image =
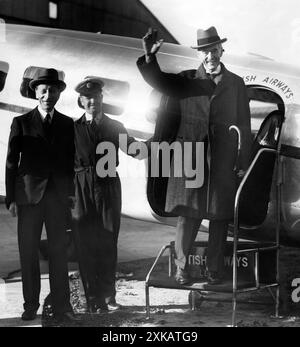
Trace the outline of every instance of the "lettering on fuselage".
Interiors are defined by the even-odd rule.
[[[245,84],[260,84],[269,86],[273,89],[278,91],[279,93],[284,95],[286,99],[291,99],[294,95],[294,94],[292,90],[288,85],[287,83],[279,79],[270,77],[271,76],[265,76],[261,78],[256,75],[247,75],[243,77]]]

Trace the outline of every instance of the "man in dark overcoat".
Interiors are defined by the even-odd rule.
[[[81,276],[83,281],[88,308],[91,313],[98,313],[104,310],[116,310],[121,307],[116,301],[115,279],[117,260],[117,245],[120,226],[121,210],[121,183],[116,170],[102,174],[97,171],[97,165],[104,154],[96,154],[99,143],[106,143],[111,145],[110,150],[107,154],[114,162],[115,170],[119,164],[118,153],[120,147],[119,135],[126,136],[126,143],[124,147],[128,148],[135,139],[129,136],[123,124],[106,116],[103,111],[103,96],[102,89],[104,85],[103,81],[97,77],[90,76],[86,78],[77,85],[75,89],[79,94],[78,105],[86,111],[75,123],[75,205],[72,211],[73,230],[79,258]]]
[[[220,39],[215,27],[205,30],[199,29],[197,33],[198,39],[197,46],[192,48],[197,49],[199,57],[202,62],[197,70],[184,71],[178,74],[166,73],[161,71],[155,55],[161,46],[162,41],[156,41],[157,32],[150,30],[143,39],[143,44],[145,55],[138,59],[137,65],[145,80],[154,88],[166,95],[178,99],[180,107],[180,120],[174,130],[175,134],[174,139],[180,143],[191,142],[203,142],[205,149],[205,174],[203,186],[196,188],[186,188],[186,177],[170,177],[168,181],[165,211],[175,213],[178,217],[175,245],[177,270],[176,279],[178,283],[185,284],[190,281],[188,273],[188,256],[200,226],[203,218],[210,220],[207,260],[208,280],[211,284],[221,283],[224,263],[224,254],[229,220],[233,217],[234,200],[237,184],[237,176],[242,176],[248,166],[251,140],[251,136],[249,102],[245,85],[242,78],[227,70],[225,66],[220,62],[223,52],[222,44],[227,39]],[[235,125],[241,130],[242,147],[239,159],[239,173],[235,172],[237,153],[237,138],[235,132],[230,132],[229,127]],[[157,129],[153,139],[168,140],[158,136],[163,134],[163,130]],[[171,124],[173,120],[169,119],[167,123]]]
[[[67,261],[67,244],[66,233],[68,220],[70,213],[70,199],[74,194],[74,133],[73,120],[69,117],[58,112],[54,107],[66,85],[59,77],[56,69],[39,68],[29,86],[36,94],[39,104],[35,109],[23,115],[13,118],[9,140],[6,167],[6,203],[8,208],[13,216],[18,215],[18,237],[23,286],[24,306],[23,320],[34,320],[39,306],[40,282],[39,253],[39,244],[43,226],[44,224],[47,235],[49,251],[49,275],[52,306],[55,317],[59,320],[75,320],[70,303]]]

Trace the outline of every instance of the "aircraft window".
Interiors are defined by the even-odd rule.
[[[1,61],[0,62],[0,93],[4,88],[5,84],[9,68],[9,64],[5,62]]]
[[[25,73],[24,71],[22,82],[20,88],[20,92],[22,96],[28,98],[35,99],[35,93],[29,86],[30,81],[32,80],[36,73],[38,69],[42,68],[41,67],[31,66],[27,68],[26,67]],[[60,80],[64,80],[65,75],[63,71],[58,70],[59,78]]]
[[[283,115],[285,109],[284,104],[280,96],[271,90],[257,86],[248,86],[248,92],[251,114],[251,125],[252,131],[255,135],[260,128],[264,120],[271,112],[279,110]]]
[[[121,115],[124,111],[125,102],[129,94],[130,87],[128,82],[110,79],[106,78],[102,78],[101,76],[96,76],[101,78],[104,83],[103,93],[105,102],[103,104],[103,111],[108,114],[113,115]],[[37,70],[41,67],[31,66],[25,70],[20,88],[21,95],[27,98],[35,99],[35,92],[30,89],[29,84],[35,75]],[[64,80],[66,74],[62,71],[58,70],[60,80]]]
[[[58,17],[58,5],[57,3],[53,1],[49,1],[49,18],[52,19],[57,19]]]
[[[159,114],[166,112],[176,114],[178,114],[179,110],[178,109],[178,100],[176,103],[176,99],[174,99],[165,95],[161,94],[161,93],[154,89],[150,94],[149,98],[148,99],[148,109],[146,115],[146,119],[151,123],[156,124],[157,119]]]
[[[127,100],[129,93],[130,87],[128,82],[104,78],[100,76],[95,76],[101,79],[104,83],[103,94],[104,98],[103,109],[104,113],[117,116],[122,114],[124,111],[125,103]]]

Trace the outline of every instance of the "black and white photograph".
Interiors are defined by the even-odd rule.
[[[199,342],[202,327],[300,327],[300,4],[298,0],[186,0],[0,0],[0,327],[91,327],[99,329],[98,343],[180,342],[188,343]]]

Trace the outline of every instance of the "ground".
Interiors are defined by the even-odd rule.
[[[221,302],[209,301],[196,301],[197,305],[196,310],[192,311],[189,303],[190,291],[173,289],[150,288],[150,319],[146,319],[145,302],[145,281],[146,275],[152,264],[154,259],[146,259],[119,264],[119,270],[117,274],[117,301],[123,306],[120,311],[96,314],[86,314],[85,300],[79,273],[75,272],[70,277],[70,283],[74,310],[82,319],[74,325],[79,326],[112,327],[225,327],[231,324],[232,303],[222,302],[223,299],[231,299],[230,295],[206,293],[205,297],[209,299],[220,299]],[[274,318],[275,307],[270,296],[266,291],[256,292],[250,295],[242,295],[241,298],[271,303],[270,305],[250,304],[238,304],[237,319],[237,325],[243,327],[295,327],[300,326],[300,306],[293,303],[289,295],[290,290],[286,289],[281,292],[280,318]],[[281,253],[282,260],[300,259],[300,254],[298,250],[293,248],[284,248]],[[294,268],[290,266],[282,266],[282,283],[289,283]],[[44,327],[54,325],[50,318],[44,317],[41,322]],[[158,270],[167,272],[166,262],[163,262]]]
[[[231,324],[231,303],[204,301],[194,312],[189,307],[189,291],[183,290],[150,288],[151,315],[149,320],[146,319],[145,304],[145,278],[154,260],[162,245],[168,244],[175,236],[174,228],[157,224],[149,223],[123,218],[119,241],[119,258],[117,278],[117,301],[122,305],[122,309],[116,312],[96,314],[89,314],[85,312],[85,301],[80,278],[77,271],[78,267],[76,263],[69,263],[70,275],[70,284],[73,308],[80,318],[75,326],[112,327],[178,327],[227,326]],[[47,303],[46,299],[49,292],[49,286],[47,262],[41,259],[42,281],[41,279],[41,306],[38,312],[38,318],[31,322],[23,322],[20,318],[23,309],[22,286],[20,278],[16,226],[16,220],[10,217],[4,207],[0,207],[0,322],[0,326],[50,326],[57,325],[47,315]],[[280,271],[281,279],[281,301],[280,310],[281,318],[273,318],[275,306],[238,304],[237,322],[239,326],[262,326],[291,327],[300,326],[300,303],[293,303],[291,297],[293,289],[291,285],[294,278],[300,278],[300,249],[283,247],[281,251]],[[269,295],[263,292],[253,294],[252,299],[269,300]],[[168,274],[165,261],[159,269]],[[201,240],[208,238],[206,234],[198,233]],[[219,295],[218,299],[224,300],[224,296]],[[216,298],[210,294],[207,298]]]

